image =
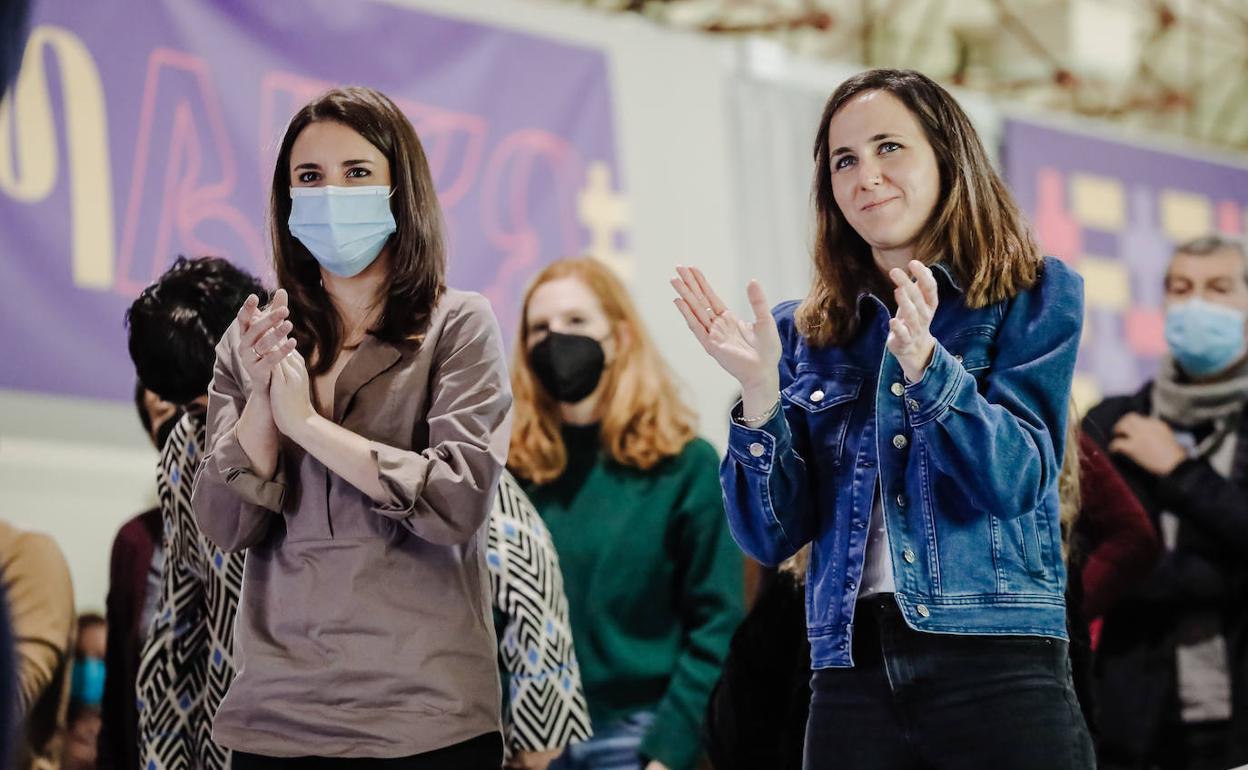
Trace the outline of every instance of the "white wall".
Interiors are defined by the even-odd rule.
[[[22,528],[46,532],[55,538],[69,562],[79,606],[84,610],[103,611],[108,577],[108,562],[114,534],[128,518],[155,505],[155,472],[157,456],[141,426],[134,406],[0,390],[0,518]]]

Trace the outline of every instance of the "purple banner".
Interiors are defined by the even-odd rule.
[[[223,256],[271,281],[265,225],[266,196],[278,143],[290,116],[311,97],[333,85],[364,83],[395,98],[414,123],[428,153],[450,234],[450,283],[488,295],[510,339],[522,285],[542,263],[583,251],[590,242],[621,247],[621,222],[607,215],[622,186],[615,152],[607,66],[600,52],[496,28],[428,15],[379,2],[330,0],[187,0],[153,3],[131,0],[40,0],[19,83],[0,114],[0,283],[3,287],[0,387],[112,399],[126,398],[134,381],[121,318],[132,298],[179,254]]]
[[[1177,154],[1011,119],[1004,133],[1004,172],[1019,202],[1031,220],[1044,250],[1073,264],[1085,277],[1087,315],[1076,380],[1076,395],[1082,407],[1092,406],[1100,396],[1134,391],[1155,373],[1158,360],[1165,350],[1162,307],[1164,274],[1175,243],[1215,232],[1242,236],[1248,211],[1248,167]]]

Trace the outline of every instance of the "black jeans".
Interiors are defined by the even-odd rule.
[[[812,677],[812,696],[805,751],[805,770],[973,770],[1082,770],[1095,768],[1092,744],[1071,683],[1067,643],[1036,637],[960,636],[917,632],[907,627],[891,594],[863,600],[857,605],[852,645],[854,668],[817,670]]]
[[[503,760],[503,743],[500,733],[488,733],[464,742],[430,752],[407,757],[382,759],[305,757],[295,758],[274,758],[234,751],[230,770],[499,770]]]

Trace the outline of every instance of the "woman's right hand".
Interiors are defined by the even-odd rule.
[[[284,289],[279,289],[268,306],[261,310],[257,295],[250,294],[238,313],[241,335],[239,355],[250,382],[250,396],[268,397],[271,376],[274,369],[296,347],[296,341],[287,336],[294,326],[289,320],[288,294]]]
[[[670,281],[680,297],[674,301],[690,329],[706,351],[720,366],[737,380],[748,402],[755,393],[774,401],[773,393],[778,395],[779,379],[778,370],[782,349],[779,333],[762,290],[756,280],[749,283],[747,293],[754,316],[752,321],[741,320],[723,304],[698,268],[677,266],[678,276]]]

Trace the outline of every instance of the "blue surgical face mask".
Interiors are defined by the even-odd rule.
[[[73,665],[71,689],[71,699],[77,702],[90,707],[99,707],[103,697],[105,678],[105,664],[103,660],[95,657],[82,657],[75,660]]]
[[[1166,311],[1165,338],[1172,356],[1183,371],[1190,376],[1203,378],[1222,372],[1242,358],[1246,350],[1245,329],[1246,314],[1242,311],[1194,298],[1172,306]]]
[[[336,187],[327,186],[311,188],[290,188],[292,206],[288,224],[292,235],[300,241],[326,270],[341,277],[351,277],[360,273],[373,262],[397,227],[390,205],[390,188],[385,186]]]

